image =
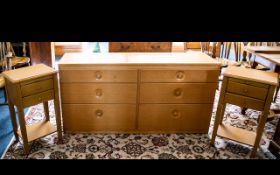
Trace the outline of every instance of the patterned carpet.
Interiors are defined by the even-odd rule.
[[[64,135],[64,144],[56,144],[57,140],[57,135],[56,133],[34,141],[31,145],[31,150],[28,156],[23,155],[22,143],[12,143],[3,159],[249,159],[251,147],[217,137],[215,147],[209,145],[209,139],[211,134],[215,113],[217,101],[219,93],[216,93],[214,108],[209,134],[122,134],[68,134]],[[251,131],[256,129],[259,112],[251,110],[247,110],[246,115],[241,115],[239,107],[232,105],[227,105],[224,122],[236,127],[243,128]],[[261,146],[255,159],[275,159],[267,148],[275,130],[275,126],[279,119],[278,113],[274,120],[266,124],[264,133],[261,142]],[[29,114],[26,119],[28,125],[44,119],[43,108],[41,104],[31,108]],[[50,110],[51,122],[55,123],[53,108],[53,102],[50,102]],[[271,108],[280,108],[280,107],[273,104]]]

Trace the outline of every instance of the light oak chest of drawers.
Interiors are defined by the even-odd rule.
[[[172,133],[176,132],[199,133],[207,133],[209,127],[215,92],[217,86],[220,67],[220,64],[206,55],[199,53],[151,53],[147,54],[143,53],[120,53],[98,54],[73,54],[65,54],[62,60],[59,64],[59,70],[63,121],[64,131],[73,133],[80,132],[133,132]]]

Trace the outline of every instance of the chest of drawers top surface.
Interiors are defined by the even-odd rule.
[[[77,66],[92,65],[109,65],[107,64],[116,65],[142,65],[140,66],[147,65],[167,65],[165,64],[172,65],[203,65],[212,66],[216,68],[220,68],[220,63],[208,56],[202,53],[198,52],[191,52],[187,53],[66,53],[63,57],[59,64],[59,69],[69,66],[73,65]]]

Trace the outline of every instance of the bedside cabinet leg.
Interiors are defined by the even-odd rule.
[[[27,138],[26,124],[25,119],[24,112],[22,108],[18,108],[18,112],[20,127],[22,138],[23,142],[23,146],[25,154],[28,154],[29,152],[28,137]]]
[[[259,146],[260,140],[261,140],[265,125],[267,118],[267,113],[264,113],[260,118],[259,124],[257,128],[255,141],[252,149],[251,156],[251,157],[255,157],[257,150]]]
[[[14,105],[10,103],[8,103],[10,114],[12,116],[10,116],[12,124],[14,134],[16,141],[19,141],[19,138],[17,132],[18,127],[15,113]]]
[[[58,84],[57,74],[56,76],[55,74],[54,79],[54,84],[55,92],[54,105],[56,117],[57,130],[58,134],[58,140],[61,141],[62,141],[62,133],[61,118],[60,108],[59,99]]]
[[[219,104],[217,110],[215,120],[213,129],[212,133],[212,137],[210,143],[210,144],[214,146],[215,140],[217,133],[218,127],[222,120],[222,117],[225,109],[225,105],[223,105]]]
[[[44,108],[44,112],[46,119],[46,121],[49,121],[50,120],[49,115],[49,110],[48,101],[44,102],[43,103]]]

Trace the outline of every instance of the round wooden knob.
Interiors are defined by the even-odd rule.
[[[98,97],[102,96],[103,92],[102,93],[102,89],[96,89],[96,96]]]
[[[182,71],[178,71],[176,74],[176,78],[179,79],[183,79],[184,77],[184,72]]]
[[[182,94],[182,90],[180,89],[175,89],[174,91],[174,95],[177,96],[181,96]]]
[[[180,118],[180,112],[177,110],[173,110],[172,113],[172,117],[175,118]]]
[[[98,117],[102,117],[103,115],[103,111],[101,110],[96,110],[96,116]]]
[[[103,77],[102,76],[101,71],[100,73],[99,71],[95,73],[96,79],[99,80]]]
[[[37,98],[41,101],[42,99],[42,97]]]
[[[244,94],[245,93],[248,93],[248,89],[243,89]]]

